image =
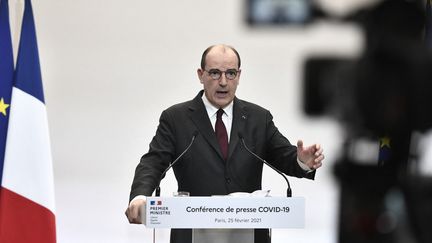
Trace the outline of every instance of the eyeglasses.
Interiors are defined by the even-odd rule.
[[[226,79],[231,80],[235,79],[240,71],[235,69],[229,69],[225,71],[222,71],[218,69],[212,69],[208,70],[203,70],[206,71],[208,73],[213,80],[219,80],[221,77],[223,72],[225,75]]]

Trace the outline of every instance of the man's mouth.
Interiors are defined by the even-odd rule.
[[[228,91],[216,91],[216,94],[219,95],[224,95],[228,94]]]

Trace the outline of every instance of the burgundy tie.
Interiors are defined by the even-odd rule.
[[[217,118],[215,126],[215,132],[221,149],[223,157],[226,161],[228,154],[228,137],[226,128],[222,120],[222,116],[224,112],[223,109],[219,109],[217,112]]]

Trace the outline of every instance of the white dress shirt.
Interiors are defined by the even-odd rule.
[[[231,101],[229,105],[224,108],[223,107],[224,113],[222,116],[222,120],[224,124],[227,131],[228,137],[228,142],[230,141],[230,137],[232,125],[233,115],[233,101]],[[210,120],[213,128],[214,131],[217,118],[217,112],[219,109],[211,104],[204,93],[202,97],[202,99],[204,104]]]

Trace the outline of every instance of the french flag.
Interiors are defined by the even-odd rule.
[[[0,196],[0,243],[52,243],[56,242],[53,171],[45,103],[43,91],[33,12],[30,0],[25,0],[25,5],[16,67],[13,77],[12,85],[9,91],[12,94],[10,98],[2,94],[7,92],[8,83],[6,70],[10,67],[11,60],[2,60],[0,64],[10,63],[0,68],[0,123],[3,130],[7,127],[7,131],[0,131],[0,135],[5,135],[0,138],[0,155],[3,155],[4,159],[0,157],[0,174],[1,183]],[[12,47],[9,42],[3,42],[3,39],[10,39],[7,0],[1,0],[0,21],[0,51],[7,53],[12,53]],[[2,59],[11,57],[0,53]]]

